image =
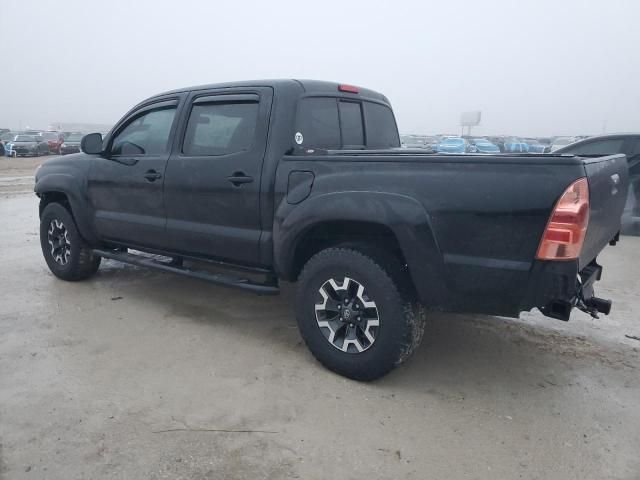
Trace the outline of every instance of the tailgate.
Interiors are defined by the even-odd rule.
[[[587,266],[616,235],[621,229],[621,217],[626,203],[628,186],[628,170],[626,157],[622,155],[611,155],[606,157],[584,158],[584,164],[589,186],[589,192],[590,214],[587,232],[579,261],[580,270]]]

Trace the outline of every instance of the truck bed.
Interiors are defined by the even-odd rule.
[[[379,221],[389,226],[397,238],[421,299],[431,307],[457,311],[471,311],[513,316],[549,300],[546,296],[530,298],[527,294],[536,271],[546,263],[553,263],[553,269],[562,268],[567,283],[560,290],[571,292],[576,277],[619,232],[627,185],[626,159],[623,155],[592,158],[547,154],[486,155],[482,154],[446,155],[403,150],[307,151],[302,154],[284,156],[276,173],[276,208],[274,231],[276,265],[285,272],[291,272],[289,249],[308,226],[324,217],[353,222]],[[591,199],[591,215],[584,247],[578,261],[550,262],[537,261],[535,257],[543,233],[556,202],[571,183],[582,177],[588,177]],[[307,198],[296,204],[285,200],[298,189],[291,172],[311,172],[313,179]],[[615,174],[619,178],[617,192],[612,184]]]

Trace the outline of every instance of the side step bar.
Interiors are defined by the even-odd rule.
[[[180,263],[172,262],[164,262],[154,258],[145,256],[132,254],[124,252],[100,249],[94,249],[93,252],[98,256],[109,259],[138,266],[156,269],[161,271],[179,274],[190,277],[229,287],[242,289],[261,295],[274,295],[279,293],[279,286],[275,283],[259,283],[248,279],[236,277],[229,275],[209,272],[204,270],[194,270],[181,266]]]

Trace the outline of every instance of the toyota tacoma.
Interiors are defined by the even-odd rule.
[[[401,148],[395,119],[388,98],[369,89],[321,81],[278,80],[229,83],[179,89],[149,98],[131,109],[105,137],[93,133],[82,138],[82,152],[46,161],[36,174],[35,192],[40,199],[40,237],[44,259],[55,276],[72,282],[95,275],[103,258],[190,276],[262,294],[278,294],[280,281],[297,282],[296,315],[301,334],[314,356],[329,369],[356,380],[371,380],[382,376],[408,358],[421,341],[427,310],[471,312],[512,317],[535,308],[550,317],[567,321],[574,307],[594,315],[609,313],[611,302],[594,296],[594,285],[603,271],[595,258],[606,245],[616,243],[629,182],[625,155],[595,156],[507,154],[441,154]]]

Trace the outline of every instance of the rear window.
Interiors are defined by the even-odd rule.
[[[342,135],[342,145],[347,147],[350,146],[364,146],[364,136],[362,114],[360,103],[340,101],[339,104],[340,123]]]
[[[306,98],[301,100],[297,120],[296,135],[295,140],[298,144],[310,147],[323,148],[328,149],[341,147],[338,112],[337,103],[335,98]]]
[[[329,149],[352,148],[364,147],[365,143],[368,148],[391,148],[400,147],[400,140],[392,110],[387,106],[366,101],[362,102],[340,100],[334,97],[311,97],[301,99],[297,117],[295,140],[297,144],[302,146]]]
[[[391,109],[387,106],[370,102],[365,102],[365,113],[367,133],[367,146],[371,148],[391,148],[400,147],[400,142],[395,120]]]

